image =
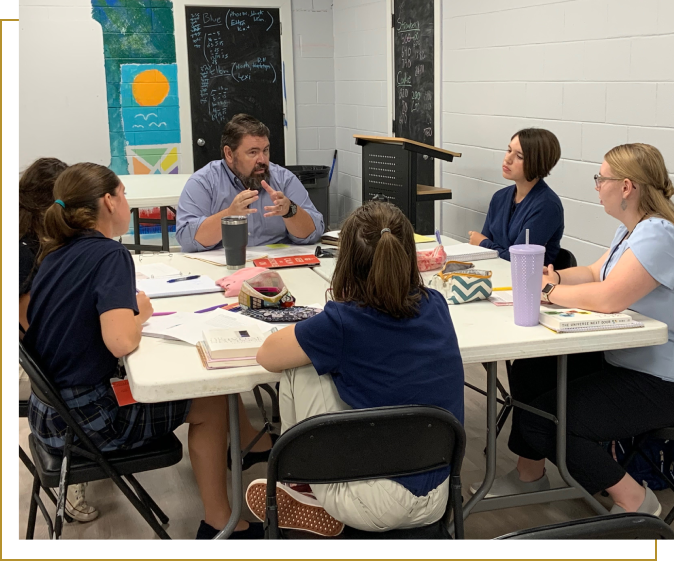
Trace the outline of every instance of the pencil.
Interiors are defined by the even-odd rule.
[[[507,291],[512,290],[512,287],[496,287],[491,289],[494,291]]]

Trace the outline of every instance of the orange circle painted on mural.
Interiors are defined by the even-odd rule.
[[[136,75],[133,81],[132,90],[133,96],[136,102],[142,106],[156,106],[163,102],[169,93],[170,87],[169,82],[162,72],[156,69],[152,69],[143,71]]]

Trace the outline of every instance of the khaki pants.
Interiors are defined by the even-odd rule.
[[[448,479],[424,497],[417,497],[401,485],[387,479],[343,483],[311,485],[312,491],[327,512],[338,520],[360,530],[381,532],[401,528],[419,527],[437,522],[444,514],[448,497]],[[298,422],[314,415],[353,409],[342,401],[330,375],[319,376],[312,365],[285,371],[280,383],[280,409],[283,432]]]

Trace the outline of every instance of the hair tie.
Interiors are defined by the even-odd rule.
[[[391,233],[391,230],[388,228],[383,228],[380,233],[381,237],[384,233]]]
[[[56,199],[54,202],[59,205],[64,209],[66,208],[64,202],[60,199]]]

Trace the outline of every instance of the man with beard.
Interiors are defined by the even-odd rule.
[[[225,125],[221,141],[222,159],[211,162],[193,174],[185,185],[178,204],[176,237],[184,252],[195,252],[213,249],[222,243],[221,219],[226,216],[246,215],[248,219],[248,246],[254,246],[277,243],[310,244],[318,241],[324,230],[323,216],[314,206],[301,182],[288,170],[269,161],[269,129],[257,119],[246,114],[237,114]]]

